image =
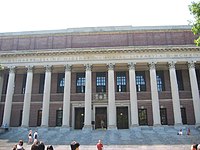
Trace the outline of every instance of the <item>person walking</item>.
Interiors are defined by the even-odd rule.
[[[34,132],[34,136],[33,134],[34,141],[38,139],[38,134],[37,130]]]
[[[32,143],[32,130],[30,130],[28,134],[28,144],[31,143]]]
[[[97,146],[97,150],[103,150],[103,145],[101,140],[100,139],[96,145]]]
[[[71,146],[71,150],[79,150],[79,148],[80,144],[78,142],[74,141],[69,145]]]

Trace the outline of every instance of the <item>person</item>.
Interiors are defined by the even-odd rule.
[[[25,150],[23,147],[23,140],[19,140],[19,141],[15,148],[17,149],[15,150]]]
[[[51,145],[49,146],[47,146],[47,150],[53,150],[53,146]]]
[[[30,130],[28,134],[28,144],[31,143],[32,143],[32,130]]]
[[[181,128],[177,134],[178,135],[182,135],[183,133]]]
[[[105,121],[101,120],[101,127],[103,130],[104,126],[104,122]]]
[[[98,150],[103,150],[103,145],[100,139],[97,144],[98,145],[96,145]]]
[[[187,135],[190,135],[190,128],[187,128]]]
[[[38,145],[39,145],[39,141],[36,139],[35,139],[31,147],[31,150],[39,150]]]
[[[74,141],[69,145],[71,146],[71,150],[79,150],[79,148],[80,144],[78,142]]]
[[[43,142],[41,142],[43,141],[39,142],[38,148],[40,149],[38,150],[45,150],[45,146]]]
[[[197,149],[198,150],[200,150],[200,144],[198,144]]]
[[[192,144],[191,146],[191,150],[197,150],[198,144]]]
[[[34,141],[38,139],[38,136],[37,129],[34,133],[33,138],[34,136]]]

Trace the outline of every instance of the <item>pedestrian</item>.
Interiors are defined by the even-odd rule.
[[[78,142],[74,141],[69,145],[71,146],[71,150],[79,150],[79,148],[80,144]]]
[[[190,135],[190,128],[187,128],[187,135]]]
[[[49,146],[47,146],[47,150],[53,150],[53,146],[51,145]]]
[[[23,147],[23,140],[19,140],[19,141],[15,148],[17,148],[14,150],[25,150]]]
[[[33,134],[34,141],[38,139],[38,134],[37,130],[34,132],[34,136]]]
[[[198,144],[192,144],[191,146],[191,150],[198,150]],[[199,148],[200,148],[200,147],[199,146]]]
[[[28,144],[31,143],[32,143],[32,130],[30,130],[28,134]]]
[[[97,150],[103,150],[103,145],[101,140],[100,139],[96,145],[97,146]]]

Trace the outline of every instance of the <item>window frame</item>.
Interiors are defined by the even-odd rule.
[[[76,93],[85,93],[85,73],[76,73]],[[81,85],[78,85],[79,84]]]
[[[102,93],[106,92],[106,73],[104,72],[97,72],[96,75],[96,91],[97,93],[101,93],[102,91]]]
[[[146,82],[145,71],[136,71],[135,79],[136,83],[136,88],[137,92],[142,92],[146,91]],[[139,77],[141,78],[138,78]]]

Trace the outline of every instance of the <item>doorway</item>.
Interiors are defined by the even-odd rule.
[[[95,110],[95,129],[106,129],[107,127],[107,107],[96,107]]]
[[[75,129],[82,129],[84,125],[84,108],[75,108]]]
[[[128,129],[128,123],[129,125],[128,118],[128,107],[117,107],[117,128],[120,129]]]

